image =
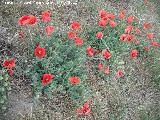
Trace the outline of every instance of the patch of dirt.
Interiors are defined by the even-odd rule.
[[[8,98],[9,102],[8,104],[8,108],[7,117],[6,115],[7,120],[16,120],[16,116],[17,117],[19,116],[23,118],[27,115],[31,115],[33,111],[32,112],[33,106],[34,103],[33,103],[31,87],[29,86],[31,83],[31,81],[27,79],[19,78],[20,79],[15,79],[11,80],[11,85],[12,89],[8,94]]]
[[[139,111],[146,110],[150,116],[157,116],[160,106],[160,94],[158,90],[154,88],[150,82],[150,77],[148,72],[141,72],[135,65],[133,72],[134,78],[129,79],[125,78],[121,80],[111,79],[107,81],[103,81],[99,76],[97,77],[96,75],[98,71],[94,66],[97,64],[97,61],[90,60],[85,63],[87,71],[88,77],[87,81],[92,91],[93,96],[89,98],[93,112],[93,117],[92,115],[83,119],[90,120],[94,119],[99,120],[104,120],[113,118],[117,118],[121,116],[126,120],[140,120],[140,116]],[[6,118],[8,120],[16,120],[17,117],[20,120],[30,119],[31,120],[49,120],[47,119],[56,120],[77,120],[77,117],[74,112],[70,112],[70,105],[72,102],[67,95],[62,95],[56,96],[52,99],[43,98],[40,102],[34,104],[30,83],[31,85],[31,81],[23,77],[20,77],[15,79],[11,80],[12,91],[8,92],[9,98],[9,105],[8,112]],[[56,9],[58,14],[56,19],[60,19],[60,27],[62,32],[69,29],[67,27],[72,20],[79,20],[85,27],[89,24],[95,23],[95,17],[97,16],[93,15],[91,7],[87,8],[83,2],[79,6],[72,5],[64,6],[57,8],[51,8]],[[127,9],[128,14],[135,14],[143,20],[148,20],[155,25],[157,17],[156,13],[151,12],[148,9],[145,15],[143,10],[140,14],[140,12],[137,8],[139,2],[133,1],[128,1],[120,3]],[[1,28],[0,31],[3,36],[2,40],[3,46],[7,46],[6,44],[14,43],[14,39],[12,39],[14,35],[9,35],[6,37],[9,32],[6,32],[8,28],[4,29]],[[109,9],[113,8],[114,5],[115,11],[119,11],[119,8],[117,8],[115,3],[108,2]],[[15,52],[11,54],[15,57]],[[99,6],[101,7],[97,9],[103,8],[103,6]],[[67,104],[63,102],[66,100]],[[85,31],[79,31],[82,33]]]

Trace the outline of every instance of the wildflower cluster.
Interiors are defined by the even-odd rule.
[[[57,91],[57,94],[69,94],[72,99],[76,99],[79,104],[83,103],[83,100],[86,99],[87,88],[84,82],[85,80],[85,73],[83,64],[86,58],[84,41],[81,36],[78,32],[81,27],[80,23],[75,21],[71,22],[70,26],[70,32],[66,32],[65,34],[60,34],[58,29],[52,18],[52,15],[50,11],[43,11],[40,18],[30,15],[21,17],[18,22],[21,27],[21,34],[19,34],[23,40],[22,42],[27,43],[27,48],[30,54],[26,61],[30,61],[24,72],[26,76],[33,80],[33,88],[36,98],[43,96],[49,96],[53,97],[53,91]],[[31,40],[25,41],[23,36],[30,36]],[[28,32],[22,32],[26,30]]]
[[[159,47],[159,45],[158,41],[155,41],[153,33],[149,32],[150,33],[146,32],[151,28],[151,24],[146,22],[142,25],[137,23],[138,20],[132,15],[131,15],[127,17],[126,12],[127,11],[123,10],[116,16],[115,14],[107,12],[106,10],[100,10],[98,14],[99,14],[98,26],[93,26],[87,34],[89,34],[89,44],[90,44],[86,50],[88,56],[93,58],[94,59],[99,59],[100,61],[98,65],[97,66],[106,81],[109,77],[115,76],[116,79],[124,77],[126,75],[130,74],[125,71],[126,67],[128,67],[129,66],[125,66],[126,60],[130,59],[131,64],[132,63],[140,58],[140,56],[144,56],[149,52],[152,47],[153,52],[154,51],[153,47]]]
[[[42,95],[52,95],[53,90],[60,90],[57,92],[69,94],[73,98],[82,102],[87,98],[86,93],[89,89],[84,82],[86,77],[84,68],[83,64],[88,58],[97,59],[99,60],[97,67],[100,72],[99,72],[104,78],[106,80],[111,77],[115,77],[115,79],[123,78],[128,74],[126,68],[126,60],[129,60],[131,63],[136,61],[150,52],[154,51],[154,48],[159,48],[159,42],[155,38],[153,32],[148,32],[152,26],[151,24],[146,22],[142,25],[137,23],[138,20],[132,15],[127,16],[125,10],[121,11],[118,16],[105,10],[101,10],[98,12],[99,18],[96,26],[92,26],[90,30],[85,34],[85,38],[80,35],[78,31],[82,28],[80,23],[76,21],[72,21],[69,27],[71,29],[67,33],[59,34],[59,31],[56,25],[55,21],[52,21],[52,15],[50,11],[46,11],[42,12],[40,19],[32,15],[26,15],[21,17],[18,22],[22,29],[19,33],[20,38],[22,39],[26,36],[28,36],[32,39],[29,41],[25,41],[29,52],[30,53],[27,57],[28,65],[25,71],[26,75],[33,80],[33,89],[35,93],[38,97]],[[16,60],[13,58],[4,60],[2,66],[9,71],[9,75],[13,76],[14,66],[16,69]],[[77,113],[80,115],[87,115],[92,111],[89,107],[89,102],[86,101],[82,107],[77,109]],[[29,32],[24,34],[23,30]]]

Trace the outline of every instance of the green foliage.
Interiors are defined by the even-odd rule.
[[[111,27],[109,22],[104,28],[99,27],[98,24],[94,26],[90,27],[90,28],[86,36],[88,35],[89,36],[88,38],[89,40],[88,45],[90,45],[97,50],[100,49],[102,52],[105,48],[106,49],[112,54],[112,56],[109,60],[105,60],[105,58],[101,55],[95,55],[96,60],[99,59],[99,61],[103,62],[105,66],[110,66],[111,70],[110,74],[105,76],[103,72],[100,72],[100,75],[103,76],[103,79],[108,80],[109,78],[114,76],[116,72],[116,70],[120,69],[123,70],[126,76],[131,75],[128,70],[128,67],[130,67],[134,65],[134,62],[143,61],[141,60],[148,59],[148,63],[151,57],[152,58],[153,58],[155,62],[157,58],[154,58],[155,52],[160,50],[153,47],[151,47],[150,42],[151,41],[147,40],[146,34],[148,31],[143,29],[143,25],[142,23],[138,24],[137,20],[133,20],[135,21],[131,24],[128,24],[126,20],[128,16],[126,16],[126,18],[122,20],[121,20],[117,18],[118,16],[115,17],[118,19],[112,20],[116,22],[117,26],[114,28]],[[132,32],[128,34],[133,35],[134,35],[135,39],[132,41],[131,42],[125,41],[120,41],[120,36],[125,33],[125,28],[128,26],[132,26],[133,28]],[[130,58],[130,53],[132,49],[134,49],[138,50],[138,57],[135,61]],[[96,34],[97,32],[101,32],[103,33],[103,37],[101,40],[96,38]],[[151,48],[149,52],[146,52],[144,48],[145,46],[149,46]],[[138,34],[137,35],[135,31],[137,27],[138,28],[140,29],[142,33]],[[134,40],[139,40],[141,42],[138,44],[136,44]],[[105,10],[108,11],[109,13],[109,10]],[[132,62],[127,62],[130,61]]]
[[[2,74],[0,76],[0,110],[2,112],[0,112],[2,116],[3,114],[7,108],[7,103],[8,101],[7,100],[8,96],[7,95],[9,90],[11,89],[9,80],[9,76],[5,70],[3,69],[0,70],[0,71]]]
[[[58,93],[64,93],[69,94],[71,98],[75,99],[80,102],[83,102],[84,99],[86,99],[88,90],[86,88],[85,82],[84,82],[86,78],[85,72],[83,64],[86,58],[85,51],[85,45],[81,46],[76,46],[73,41],[68,38],[67,34],[62,34],[57,30],[55,30],[53,34],[51,36],[47,36],[44,30],[44,28],[48,25],[44,23],[40,23],[40,28],[36,25],[36,29],[28,26],[27,28],[22,28],[27,34],[31,39],[27,41],[24,42],[28,51],[29,55],[27,57],[26,61],[30,61],[25,70],[26,76],[33,80],[33,90],[36,94],[36,98],[38,98],[43,95],[43,94],[53,98],[52,91],[57,90]],[[44,58],[38,58],[34,55],[34,51],[36,47],[37,43],[41,47],[45,48],[46,52],[46,54]],[[44,85],[43,86],[41,81],[42,79],[42,75],[46,73],[51,73],[54,77],[54,78],[51,84]],[[68,78],[73,76],[76,76],[80,78],[80,84],[76,85],[72,85],[69,81]],[[39,33],[37,30],[38,28],[40,31]],[[55,23],[51,23],[49,24],[54,24],[55,26]],[[62,88],[58,90],[57,88]]]

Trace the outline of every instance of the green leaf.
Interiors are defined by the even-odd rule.
[[[3,78],[4,77],[0,76],[0,80],[3,80]]]

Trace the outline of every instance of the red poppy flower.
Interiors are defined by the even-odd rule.
[[[146,46],[145,45],[144,49],[147,53],[148,52],[150,51],[150,47]]]
[[[107,16],[107,12],[104,10],[100,10],[99,13],[100,18],[103,18]]]
[[[129,23],[132,23],[134,19],[134,16],[129,16],[127,19],[128,24]]]
[[[115,15],[111,13],[106,15],[108,16],[107,17],[110,19],[115,19]]]
[[[70,32],[69,31],[68,36],[71,40],[75,39],[77,35],[76,34],[75,32]]]
[[[115,76],[117,78],[123,77],[124,75],[125,74],[121,71],[123,70],[118,70]]]
[[[100,22],[98,23],[100,27],[104,28],[107,24],[107,21],[102,19],[98,21]]]
[[[154,37],[153,33],[147,33],[147,37],[150,39],[153,39]]]
[[[151,46],[156,47],[160,46],[159,45],[159,43],[157,42],[151,42]]]
[[[76,37],[75,41],[74,41],[76,45],[81,46],[83,45],[83,40],[81,39],[82,38]]]
[[[80,78],[76,76],[72,76],[74,77],[70,77],[69,80],[72,85],[76,85],[80,83]]]
[[[23,16],[20,18],[19,17],[18,24],[21,25],[25,25],[29,23],[29,18],[30,20],[29,16],[25,16],[27,15]]]
[[[119,15],[119,19],[124,19],[125,17],[125,13],[126,13],[124,9],[123,11],[121,11]]]
[[[97,40],[98,39],[102,39],[103,37],[103,33],[101,32],[97,32],[96,35]]]
[[[48,22],[52,19],[50,17],[51,13],[48,11],[44,11],[43,13],[42,11],[42,22]]]
[[[54,76],[50,74],[46,73],[47,74],[43,74],[41,83],[44,85],[51,83],[53,78],[54,78]]]
[[[104,73],[107,74],[111,73],[110,72],[110,67],[105,67],[104,69]]]
[[[133,59],[137,58],[138,54],[138,52],[135,48],[134,50],[131,50],[130,57]]]
[[[135,30],[136,34],[140,34],[141,32],[142,31],[138,28]]]
[[[113,21],[110,21],[110,25],[112,28],[116,27],[117,24]]]
[[[92,57],[94,54],[94,50],[95,52],[94,47],[93,49],[90,45],[88,48],[87,46],[86,52],[88,56]]]
[[[127,35],[127,38],[128,42],[134,41],[135,36],[133,35]]]
[[[98,68],[101,69],[104,67],[103,63],[100,62],[98,65]]]
[[[107,60],[111,58],[111,54],[108,50],[104,49],[102,52],[103,55],[106,60],[107,58]]]
[[[77,22],[71,22],[73,23],[69,26],[73,29],[76,30],[80,29],[80,24]]]
[[[5,60],[2,66],[6,68],[11,69],[14,67],[15,67],[15,59],[11,59],[9,60]]]
[[[31,15],[27,16],[29,17],[29,21],[28,24],[35,24],[37,22],[37,18],[35,16]]]
[[[91,109],[89,107],[89,102],[86,102],[83,106],[82,108],[79,108],[76,110],[78,114],[83,115],[88,115],[91,111]]]
[[[29,15],[26,15],[22,16],[20,19],[19,17],[18,24],[21,25],[32,24],[36,24],[35,23],[37,20],[35,16],[31,15],[27,16]]]
[[[144,23],[143,28],[146,29],[151,28],[151,24],[149,23]]]
[[[122,34],[120,37],[120,41],[126,41],[128,35],[126,34]]]
[[[34,16],[32,15],[26,16],[27,15],[23,16],[18,20],[18,24],[23,26],[24,25],[31,24],[35,24],[37,22],[37,18]]]
[[[48,26],[44,28],[46,29],[45,30],[47,35],[51,35],[53,33],[54,29],[54,27],[52,26]]]
[[[133,27],[131,26],[127,26],[125,29],[125,33],[129,34],[133,29]]]
[[[107,23],[108,23],[109,19],[107,16],[100,19],[103,20]]]
[[[36,57],[41,58],[43,58],[44,57],[46,53],[44,48],[38,47],[34,50],[36,51],[34,52]]]

